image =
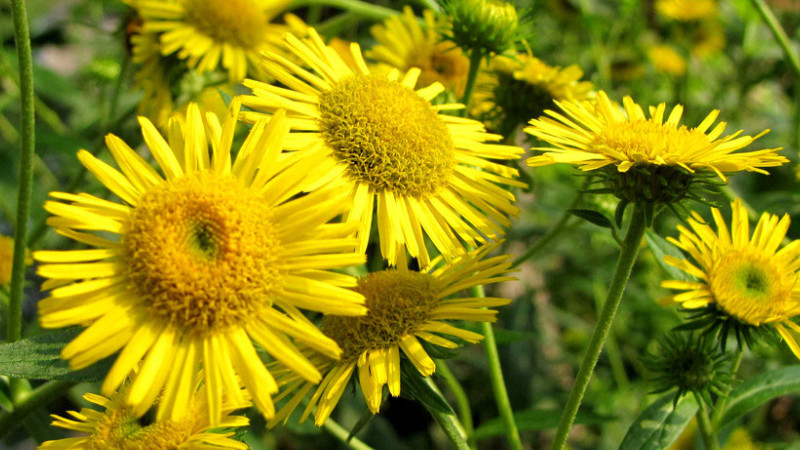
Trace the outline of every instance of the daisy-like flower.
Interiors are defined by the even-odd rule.
[[[527,160],[528,165],[533,167],[562,163],[578,165],[582,171],[591,171],[604,168],[611,179],[612,189],[617,196],[632,202],[639,199],[669,203],[684,197],[697,172],[710,171],[726,182],[725,174],[744,170],[767,174],[763,168],[778,166],[789,160],[775,153],[778,149],[767,149],[745,152],[737,152],[765,134],[767,130],[754,137],[741,135],[741,131],[722,137],[727,123],[721,122],[710,129],[720,113],[715,109],[696,127],[690,128],[679,124],[684,108],[678,104],[664,121],[666,107],[664,103],[649,108],[650,118],[646,117],[641,107],[629,97],[623,98],[624,112],[611,102],[605,92],[599,91],[596,102],[567,101],[555,102],[563,112],[547,111],[548,116],[532,120],[526,132],[554,146],[535,148],[545,152]]]
[[[678,21],[694,21],[710,17],[717,14],[717,4],[716,0],[656,0],[655,5],[656,11],[661,15],[666,18]]]
[[[0,286],[10,285],[12,273],[14,250],[14,239],[7,236],[0,235]],[[28,265],[32,264],[32,260],[29,253],[26,250],[25,264]]]
[[[686,72],[686,68],[687,64],[685,59],[670,45],[653,45],[648,50],[648,55],[657,71],[671,76],[678,77],[683,76]]]
[[[378,413],[381,404],[384,386],[388,385],[389,394],[396,397],[401,393],[401,352],[423,377],[431,376],[437,367],[421,345],[420,339],[437,346],[453,349],[458,347],[457,343],[439,335],[448,335],[473,344],[483,338],[480,334],[458,328],[447,322],[455,320],[494,322],[498,311],[489,309],[510,303],[510,299],[485,297],[448,298],[454,294],[476,286],[516,279],[507,275],[511,265],[511,257],[507,255],[483,259],[486,255],[496,248],[498,244],[487,244],[455,260],[436,267],[442,259],[438,258],[429,270],[418,272],[408,270],[403,264],[398,268],[372,273],[360,279],[356,290],[365,296],[369,314],[357,318],[326,316],[321,325],[323,332],[335,340],[343,350],[342,359],[337,362],[318,355],[315,360],[325,374],[323,381],[317,387],[301,418],[302,423],[316,407],[314,422],[320,427],[327,419],[344,392],[353,373],[357,370],[361,389],[371,412]],[[273,426],[288,417],[301,401],[315,386],[287,371],[279,380],[284,387],[279,398],[292,397],[269,424]]]
[[[165,55],[176,53],[179,58],[186,60],[189,67],[196,68],[200,73],[217,69],[220,65],[226,69],[232,82],[239,82],[247,75],[257,75],[260,53],[280,42],[280,37],[287,30],[286,26],[269,23],[289,2],[289,0],[129,0],[143,18],[143,29],[145,33],[158,33],[161,45],[161,53]]]
[[[564,68],[550,66],[529,53],[521,53],[514,59],[503,56],[493,58],[488,69],[482,72],[479,76],[473,102],[473,116],[483,118],[490,126],[495,128],[503,135],[508,136],[520,125],[543,114],[545,110],[555,108],[555,100],[586,100],[595,86],[590,82],[580,80],[584,73],[576,64]]]
[[[732,202],[733,218],[729,229],[718,208],[711,209],[717,229],[716,233],[697,213],[689,222],[691,230],[679,225],[679,239],[667,238],[691,257],[693,261],[666,256],[665,262],[695,277],[696,281],[669,280],[662,282],[662,287],[684,291],[668,299],[687,309],[711,308],[709,313],[722,318],[713,325],[723,327],[723,333],[729,329],[748,338],[748,330],[774,326],[797,357],[800,358],[800,346],[792,333],[800,333],[800,327],[793,320],[800,312],[800,284],[798,280],[800,265],[800,240],[780,247],[791,222],[788,215],[781,217],[764,212],[751,236],[747,212],[740,199]]]
[[[207,412],[207,385],[200,388],[191,398],[185,414],[179,418],[156,422],[145,426],[138,421],[132,407],[126,404],[124,391],[116,392],[109,397],[88,393],[83,396],[86,401],[104,408],[103,412],[90,408],[83,408],[80,412],[68,411],[70,417],[53,416],[52,426],[80,432],[86,435],[45,442],[38,448],[58,450],[93,449],[137,450],[148,449],[249,449],[247,445],[231,438],[233,432],[214,431],[213,428],[231,428],[248,426],[249,421],[246,417],[231,415],[232,411],[249,406],[249,402],[238,403],[224,402],[221,407],[222,417],[216,425],[210,424]]]
[[[163,172],[163,177],[120,139],[110,134],[106,142],[121,172],[82,150],[77,154],[83,165],[123,201],[119,204],[89,195],[54,192],[44,208],[54,216],[47,220],[62,235],[93,247],[85,250],[35,252],[49,297],[39,303],[40,323],[47,328],[81,325],[89,327],[65,347],[60,355],[75,369],[85,367],[122,349],[101,388],[109,396],[141,361],[141,368],[126,395],[137,416],[145,413],[163,387],[165,399],[159,404],[158,419],[183,416],[198,368],[203,367],[203,382],[209,385],[208,411],[212,425],[219,421],[223,392],[238,404],[238,377],[266,418],[275,413],[271,397],[278,387],[257,353],[254,343],[312,383],[320,381],[320,372],[301,355],[286,335],[336,359],[341,349],[302,315],[298,308],[343,315],[364,315],[363,296],[349,289],[357,280],[327,270],[362,263],[365,256],[353,251],[359,243],[352,235],[358,224],[326,224],[348,208],[348,192],[334,186],[299,197],[300,193],[333,167],[322,150],[304,156],[281,154],[289,128],[282,112],[255,124],[232,162],[231,149],[240,104],[237,97],[222,125],[214,114],[202,114],[196,105],[190,105],[185,122],[172,120],[167,143],[148,119],[140,118],[144,140]]]
[[[460,239],[470,245],[497,238],[510,223],[507,216],[518,214],[513,195],[499,185],[525,186],[513,179],[519,172],[487,159],[517,159],[522,152],[522,148],[488,143],[499,140],[502,136],[487,134],[481,124],[472,120],[440,114],[444,110],[456,108],[461,105],[432,105],[430,101],[445,89],[439,82],[414,91],[420,70],[412,67],[401,80],[396,69],[387,76],[371,74],[356,43],[351,45],[351,52],[360,70],[351,69],[333,49],[325,45],[313,28],[308,39],[302,40],[286,35],[286,47],[316,73],[309,72],[274,53],[267,53],[263,66],[266,72],[289,88],[283,88],[252,80],[244,81],[254,94],[243,98],[243,103],[257,111],[244,113],[245,120],[253,121],[279,109],[285,109],[293,132],[287,142],[287,149],[328,153],[332,166],[325,180],[347,185],[355,202],[346,219],[359,221],[359,251],[366,251],[376,200],[381,254],[394,266],[404,247],[426,267],[430,260],[423,236],[428,236],[439,251],[450,259],[465,252]]]
[[[383,23],[373,26],[370,31],[379,44],[365,52],[366,56],[398,69],[404,73],[414,66],[422,70],[417,83],[422,86],[427,86],[435,82],[440,82],[460,98],[463,94],[469,69],[469,60],[455,43],[445,40],[437,29],[442,27],[436,21],[433,11],[427,9],[423,13],[424,25],[421,25],[410,7],[405,6],[402,15],[392,16]]]

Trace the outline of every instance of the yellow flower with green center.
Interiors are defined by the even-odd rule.
[[[145,33],[158,33],[163,55],[177,54],[178,58],[186,60],[189,67],[195,68],[200,72],[212,71],[221,66],[227,69],[231,82],[239,82],[248,75],[260,74],[258,67],[261,52],[272,47],[280,41],[280,37],[287,27],[269,22],[288,4],[289,0],[129,0],[143,19],[143,29]]]
[[[328,153],[332,166],[325,180],[348,186],[354,203],[346,218],[359,222],[360,251],[366,251],[373,215],[377,216],[381,252],[392,266],[406,249],[426,267],[430,259],[425,244],[426,234],[444,256],[451,259],[465,252],[462,241],[473,246],[504,234],[504,228],[511,224],[507,217],[518,214],[513,195],[501,185],[525,186],[512,178],[519,172],[488,159],[517,159],[522,152],[522,148],[486,142],[500,140],[501,136],[487,134],[481,124],[472,120],[440,114],[442,110],[455,109],[460,105],[432,105],[430,101],[445,89],[439,82],[414,91],[420,70],[412,67],[401,80],[396,69],[387,76],[371,74],[356,43],[350,49],[360,70],[351,69],[333,49],[325,45],[313,28],[307,41],[286,35],[286,46],[315,73],[303,69],[274,53],[267,53],[263,66],[266,72],[289,88],[283,88],[252,80],[244,81],[255,95],[244,97],[243,103],[255,110],[243,114],[246,120],[254,121],[279,109],[286,109],[292,132],[286,146],[302,155],[322,151]]]
[[[689,310],[712,306],[741,324],[752,327],[773,326],[785,340],[796,356],[800,359],[800,347],[792,333],[800,333],[800,327],[791,320],[800,313],[800,284],[797,279],[800,266],[800,240],[780,248],[790,223],[788,214],[781,217],[763,213],[751,237],[747,212],[740,199],[732,203],[733,215],[730,229],[717,208],[711,209],[717,229],[716,234],[696,212],[689,222],[692,230],[678,226],[679,239],[667,238],[674,244],[690,255],[693,261],[667,256],[665,262],[695,277],[697,281],[670,280],[662,282],[662,287],[686,291],[669,298]]]
[[[222,416],[216,425],[211,425],[207,413],[207,384],[192,395],[185,414],[179,418],[160,421],[144,426],[138,421],[132,407],[126,404],[124,391],[116,392],[107,397],[87,392],[83,397],[86,401],[104,408],[103,412],[89,408],[84,408],[79,412],[69,411],[70,418],[53,415],[53,426],[86,434],[87,435],[43,442],[39,449],[80,449],[151,450],[160,449],[238,449],[245,450],[249,448],[246,444],[232,439],[233,432],[213,431],[214,428],[227,428],[244,427],[250,424],[246,417],[230,415],[234,410],[248,407],[250,402],[234,403],[227,401],[220,406]]]
[[[459,320],[493,322],[498,311],[489,308],[506,305],[511,301],[505,298],[479,297],[448,298],[455,294],[475,286],[501,282],[516,279],[507,275],[511,265],[510,255],[485,258],[487,254],[497,248],[497,244],[487,244],[455,260],[436,267],[440,258],[427,271],[409,271],[403,264],[399,268],[372,273],[360,279],[356,291],[365,295],[368,315],[360,317],[325,316],[321,325],[323,332],[335,340],[343,350],[341,361],[337,362],[323,356],[316,356],[314,360],[326,375],[315,391],[301,418],[302,423],[316,407],[315,422],[319,427],[326,421],[344,392],[353,373],[357,370],[361,389],[371,412],[378,413],[382,400],[384,386],[388,386],[389,393],[395,397],[400,395],[401,352],[423,377],[435,373],[436,365],[420,343],[421,339],[432,345],[453,349],[458,347],[457,343],[440,335],[451,336],[470,343],[478,342],[483,337],[479,334],[459,328],[448,322]],[[286,420],[303,399],[315,386],[285,370],[277,379],[284,386],[277,400],[291,396],[286,405],[278,411],[270,426]]]
[[[765,134],[768,130],[753,137],[740,135],[741,131],[722,137],[727,123],[721,122],[711,129],[719,114],[717,110],[711,112],[697,127],[689,128],[679,123],[684,109],[681,105],[676,105],[664,121],[666,108],[664,103],[649,108],[650,118],[646,117],[641,107],[627,96],[623,99],[624,112],[611,102],[605,92],[599,91],[595,102],[570,100],[555,102],[562,112],[547,111],[548,116],[532,120],[526,132],[554,146],[534,148],[545,153],[528,159],[527,164],[534,167],[563,163],[578,165],[582,171],[591,171],[603,168],[612,180],[614,194],[631,202],[645,196],[647,201],[671,202],[683,198],[697,172],[712,172],[725,182],[725,173],[748,171],[768,174],[763,168],[778,166],[789,160],[775,152],[781,149],[767,149],[744,152],[737,152]]]
[[[451,23],[449,38],[465,51],[470,53],[475,52],[482,56],[493,54],[501,54],[513,48],[518,38],[519,20],[515,6],[512,2],[501,0],[443,0],[442,5]]]
[[[479,75],[473,100],[472,116],[483,118],[489,126],[508,136],[520,125],[543,114],[545,110],[555,108],[554,100],[586,100],[595,86],[590,82],[580,80],[584,73],[576,64],[566,67],[550,66],[529,53],[519,53],[514,59],[504,56],[492,58],[489,67]]]
[[[658,13],[666,18],[679,21],[694,21],[710,17],[717,14],[717,4],[716,0],[656,0],[655,4],[655,8]]]
[[[391,16],[382,24],[373,26],[370,31],[378,44],[371,49],[365,52],[366,56],[405,72],[414,67],[420,68],[421,72],[417,84],[427,86],[435,82],[439,82],[452,91],[459,97],[463,94],[469,69],[469,60],[453,42],[445,40],[437,29],[442,27],[436,21],[433,11],[427,9],[423,13],[424,26],[420,24],[410,7],[405,6],[402,15]]]
[[[357,283],[355,278],[328,270],[364,263],[364,255],[354,251],[360,242],[352,236],[357,224],[328,224],[348,208],[348,192],[337,185],[299,196],[334,166],[322,149],[306,155],[284,155],[281,150],[289,132],[283,111],[255,124],[232,162],[231,149],[240,103],[236,97],[223,124],[211,113],[204,114],[192,103],[184,122],[173,118],[167,143],[148,119],[140,118],[145,143],[163,171],[163,177],[120,139],[110,134],[106,142],[121,172],[82,150],[78,155],[83,165],[124,202],[111,202],[87,194],[53,193],[44,208],[54,216],[47,220],[60,234],[94,248],[83,250],[35,252],[49,297],[39,302],[40,323],[47,328],[81,325],[89,327],[64,348],[61,355],[77,370],[121,350],[103,384],[102,392],[109,396],[141,361],[141,367],[126,397],[138,417],[147,410],[163,387],[165,400],[159,404],[158,419],[183,416],[197,371],[203,367],[203,381],[210,386],[209,413],[213,425],[219,421],[222,393],[238,403],[241,399],[234,388],[239,377],[266,418],[275,414],[271,396],[278,387],[256,352],[254,343],[312,383],[322,380],[319,371],[301,355],[287,335],[336,360],[342,351],[301,314],[299,308],[340,315],[360,315],[366,313],[363,296],[349,289]]]

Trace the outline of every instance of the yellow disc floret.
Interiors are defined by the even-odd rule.
[[[366,182],[377,191],[390,191],[417,198],[436,193],[438,189],[447,185],[456,163],[453,140],[447,127],[430,103],[411,89],[398,82],[371,75],[354,75],[339,82],[320,96],[319,108],[320,112],[319,126],[326,144],[331,148],[336,159],[347,164],[348,174],[357,181]]]
[[[731,315],[736,317],[741,321],[757,326],[780,315],[787,309],[787,302],[792,301],[792,293],[796,280],[794,274],[786,273],[768,258],[745,251],[732,252],[717,260],[709,274],[709,286],[714,295],[717,305]]]
[[[220,177],[205,172],[163,184],[144,195],[131,215],[128,232],[124,239],[131,283],[143,298],[153,314],[167,317],[174,323],[198,332],[243,322],[261,307],[266,306],[271,288],[280,281],[281,273],[277,250],[279,243],[272,225],[272,212],[264,200],[234,177]]]
[[[343,350],[342,362],[352,361],[369,349],[383,349],[398,345],[402,338],[413,333],[415,329],[430,319],[431,311],[437,306],[439,283],[435,277],[426,273],[392,270],[385,271],[373,273],[359,280],[358,286],[355,290],[365,296],[368,312],[367,316],[355,317],[325,316],[321,325],[322,331],[337,342]]]
[[[186,0],[185,5],[186,16],[185,20],[194,26],[199,31],[219,42],[223,42],[247,49],[255,48],[262,44],[265,36],[263,30],[267,25],[268,19],[262,8],[252,0]]]

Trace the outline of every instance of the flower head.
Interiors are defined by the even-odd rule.
[[[401,16],[392,16],[382,24],[372,26],[371,32],[378,44],[371,49],[365,52],[366,56],[405,72],[414,67],[420,68],[421,72],[417,83],[422,86],[427,86],[435,82],[439,82],[459,96],[463,95],[469,68],[469,60],[453,42],[445,41],[438,28],[433,11],[425,10],[423,14],[424,26],[421,25],[410,7],[406,5]]]
[[[715,320],[709,326],[713,329],[723,328],[723,341],[729,330],[734,331],[741,345],[741,336],[749,341],[749,332],[774,327],[800,359],[800,347],[791,332],[800,332],[800,327],[791,320],[800,313],[800,285],[797,280],[800,267],[800,240],[780,248],[790,223],[789,215],[781,217],[763,213],[751,237],[747,213],[741,201],[737,199],[732,205],[733,219],[729,230],[718,208],[711,209],[717,228],[716,234],[696,213],[689,222],[691,230],[679,225],[679,239],[668,238],[671,242],[690,255],[693,261],[667,256],[664,261],[694,277],[696,281],[670,280],[662,282],[663,287],[685,291],[669,298],[688,310],[701,309]],[[702,324],[709,325],[707,319]]]
[[[109,397],[88,393],[83,396],[86,401],[104,408],[103,412],[89,408],[84,408],[79,412],[69,411],[70,418],[53,415],[53,426],[84,433],[87,435],[43,442],[39,449],[106,449],[129,450],[154,449],[248,449],[248,445],[230,438],[234,432],[211,431],[215,428],[230,428],[247,426],[250,422],[246,417],[230,415],[234,410],[249,406],[249,402],[238,403],[224,402],[221,406],[222,416],[217,424],[211,424],[207,414],[207,384],[194,393],[189,401],[185,414],[179,417],[144,425],[140,423],[131,406],[126,404],[124,391],[116,392]]]
[[[511,3],[503,0],[447,0],[443,4],[445,10],[449,17],[451,27],[449,39],[465,51],[470,52],[476,52],[481,55],[501,54],[513,48],[518,37],[519,20],[515,6]]]
[[[682,199],[702,172],[711,172],[726,182],[725,174],[744,170],[767,174],[763,168],[778,166],[789,160],[775,153],[778,149],[766,149],[747,152],[737,152],[765,134],[766,130],[756,136],[740,136],[741,131],[722,137],[727,123],[721,122],[709,131],[720,111],[712,111],[697,127],[689,128],[679,123],[684,109],[678,104],[664,121],[666,107],[664,103],[649,108],[650,118],[646,117],[641,107],[628,96],[623,99],[625,113],[616,107],[604,92],[599,91],[596,102],[569,101],[555,102],[563,112],[547,111],[548,116],[532,120],[524,131],[556,147],[540,147],[544,154],[527,159],[528,166],[540,166],[561,163],[576,164],[583,172],[605,168],[615,194],[629,201],[643,200],[668,203]]]
[[[264,70],[291,89],[286,89],[251,80],[244,81],[255,95],[244,97],[243,103],[256,111],[243,113],[246,120],[253,121],[284,108],[293,131],[286,147],[301,154],[323,152],[330,156],[321,170],[327,170],[326,181],[347,185],[354,201],[347,218],[359,222],[360,251],[366,251],[373,215],[377,216],[381,252],[393,266],[406,250],[425,267],[430,261],[424,238],[425,234],[447,259],[465,253],[461,240],[471,245],[496,238],[509,223],[507,216],[519,213],[513,205],[514,196],[498,185],[525,186],[512,179],[518,172],[487,159],[518,159],[522,148],[488,143],[502,137],[488,134],[479,122],[438,113],[459,106],[431,104],[431,100],[444,90],[440,82],[414,91],[421,70],[412,67],[401,80],[396,69],[387,76],[371,74],[356,43],[350,50],[360,69],[352,70],[334,50],[324,44],[315,31],[311,30],[309,39],[303,41],[287,34],[286,46],[315,71],[310,73],[274,53],[267,53]]]
[[[593,89],[592,82],[580,81],[583,73],[577,65],[572,65],[565,68],[550,66],[528,53],[520,53],[514,59],[503,56],[496,57],[491,60],[489,68],[479,75],[474,100],[473,115],[484,119],[490,127],[494,127],[503,135],[509,136],[518,126],[542,115],[546,110],[555,108],[555,101],[587,99]]]
[[[11,281],[13,264],[14,248],[15,243],[13,238],[6,236],[0,235],[0,286],[4,286],[9,285]],[[25,264],[28,265],[32,264],[32,260],[26,249]]]
[[[313,383],[322,377],[286,337],[291,336],[335,359],[341,350],[300,313],[299,308],[343,315],[364,314],[363,296],[346,288],[354,285],[356,279],[327,270],[364,262],[364,256],[354,251],[359,242],[351,237],[356,224],[326,224],[347,208],[347,192],[333,186],[302,196],[298,195],[323,174],[317,169],[324,164],[325,152],[319,150],[302,158],[280,154],[289,129],[282,112],[255,124],[232,162],[231,147],[240,103],[235,99],[223,124],[211,113],[203,115],[197,106],[191,104],[184,124],[173,119],[167,143],[148,120],[140,117],[144,140],[163,171],[163,177],[118,137],[109,134],[107,144],[122,172],[81,150],[78,155],[83,165],[124,202],[118,203],[88,195],[54,192],[44,208],[54,216],[47,220],[58,233],[94,248],[86,250],[42,251],[34,253],[50,296],[39,303],[40,323],[47,328],[81,325],[90,326],[61,351],[73,369],[85,367],[122,349],[103,384],[102,391],[108,396],[142,360],[143,365],[126,396],[136,415],[144,414],[162,388],[170,401],[159,404],[158,418],[179,417],[184,413],[195,373],[202,365],[205,383],[211,385],[209,407],[212,424],[218,422],[222,392],[239,401],[235,386],[239,377],[265,416],[275,413],[270,395],[278,388],[259,357],[253,342]]]
[[[356,319],[331,315],[324,318],[321,327],[324,333],[334,339],[343,349],[342,360],[337,362],[321,357],[316,360],[326,374],[300,419],[305,420],[316,407],[315,422],[319,427],[327,420],[344,391],[352,374],[357,370],[361,388],[371,412],[378,413],[382,400],[384,386],[388,386],[389,393],[393,396],[401,395],[401,354],[424,377],[434,374],[436,366],[421,344],[420,339],[432,345],[448,348],[458,348],[457,343],[440,335],[447,335],[473,344],[481,339],[482,335],[452,326],[448,321],[461,320],[492,322],[498,312],[489,308],[506,305],[511,301],[503,298],[447,298],[454,294],[474,286],[515,279],[504,275],[509,271],[511,263],[509,255],[483,259],[497,244],[484,246],[448,263],[419,272],[407,270],[404,266],[370,274],[360,280],[355,290],[365,295],[368,314]],[[278,379],[285,386],[280,397],[292,396],[290,400],[269,424],[274,425],[287,418],[305,396],[315,386],[289,374]]]
[[[226,69],[232,82],[239,82],[248,74],[258,74],[258,63],[260,52],[273,46],[288,27],[269,23],[290,1],[284,0],[129,0],[143,19],[143,32],[158,34],[161,54],[167,55],[175,54],[198,72],[215,71],[220,65]]]
[[[717,4],[716,0],[656,0],[655,8],[658,13],[666,18],[678,21],[693,21],[711,17],[717,13]]]
[[[686,61],[671,45],[654,45],[648,49],[648,55],[657,71],[672,76],[678,77],[684,75],[686,71]]]

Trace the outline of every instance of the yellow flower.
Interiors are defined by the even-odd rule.
[[[227,70],[231,82],[239,82],[248,75],[258,75],[260,53],[276,44],[283,32],[288,30],[287,26],[271,24],[271,20],[288,4],[290,0],[129,0],[143,18],[143,32],[159,34],[162,55],[177,54],[178,58],[186,60],[188,66],[196,69],[200,73],[216,70],[220,65]]]
[[[5,286],[10,284],[11,280],[13,264],[14,246],[14,239],[7,236],[0,235],[0,286]],[[32,264],[32,260],[27,250],[26,251],[25,264],[28,265]]]
[[[89,408],[84,408],[79,412],[69,411],[70,418],[54,415],[52,425],[58,427],[87,434],[86,435],[45,442],[40,445],[39,449],[105,449],[128,450],[183,449],[248,449],[248,445],[230,438],[234,432],[211,431],[215,428],[245,427],[250,423],[246,417],[229,415],[235,410],[249,406],[249,402],[238,403],[224,402],[221,407],[222,417],[216,425],[212,425],[206,413],[207,407],[207,385],[194,393],[185,414],[178,418],[160,421],[144,426],[139,423],[132,407],[126,404],[124,392],[115,392],[109,398],[88,392],[83,397],[86,401],[104,407],[104,412]]]
[[[460,98],[463,94],[469,69],[469,60],[455,43],[443,40],[443,36],[436,30],[442,26],[436,23],[433,11],[427,9],[423,13],[424,26],[421,25],[409,6],[405,6],[401,16],[392,16],[382,24],[373,26],[370,31],[379,44],[365,52],[366,56],[398,69],[404,73],[413,67],[418,67],[421,71],[417,84],[427,86],[438,81]]]
[[[754,327],[771,325],[779,332],[796,356],[800,359],[800,347],[792,333],[800,332],[800,327],[791,320],[800,313],[800,285],[797,280],[800,267],[800,240],[780,248],[790,223],[788,214],[781,217],[763,213],[751,237],[747,212],[740,199],[732,203],[733,214],[730,231],[718,209],[712,208],[713,217],[717,228],[716,234],[696,212],[689,222],[691,230],[683,226],[678,227],[680,234],[679,239],[667,238],[674,244],[690,255],[693,261],[666,256],[665,262],[695,277],[697,281],[670,280],[662,282],[662,287],[684,291],[669,298],[687,309],[696,309],[711,306],[743,325]]]
[[[707,57],[719,52],[725,48],[726,42],[725,30],[720,21],[712,18],[712,19],[699,22],[696,27],[693,34],[691,50],[692,54],[702,58]]]
[[[658,71],[672,76],[679,77],[685,74],[686,70],[686,61],[675,49],[668,45],[654,45],[648,49],[649,56],[655,67]]]
[[[594,88],[591,82],[580,80],[584,72],[575,64],[565,68],[549,66],[529,53],[521,53],[516,56],[516,60],[508,57],[500,56],[493,58],[488,69],[482,72],[478,79],[473,102],[473,116],[482,117],[504,135],[510,135],[518,125],[527,123],[531,118],[539,117],[545,110],[555,108],[555,100],[585,100]]]
[[[329,155],[330,169],[325,180],[348,185],[354,204],[346,219],[359,221],[360,252],[366,250],[373,218],[374,202],[377,197],[377,218],[381,252],[393,266],[405,248],[425,266],[430,262],[424,236],[428,236],[439,251],[450,259],[465,252],[461,241],[474,246],[503,234],[503,227],[511,224],[506,216],[518,214],[513,195],[498,185],[525,186],[511,179],[519,172],[487,159],[516,159],[522,152],[521,148],[485,142],[500,140],[502,136],[487,134],[480,122],[438,113],[461,105],[434,105],[429,102],[445,89],[439,82],[414,91],[420,70],[412,67],[400,81],[398,70],[393,70],[388,77],[370,73],[357,44],[352,44],[351,52],[359,67],[358,72],[351,69],[334,50],[325,45],[315,30],[310,30],[310,39],[302,40],[286,35],[286,46],[315,72],[303,70],[275,53],[267,53],[263,66],[266,72],[289,88],[282,88],[251,80],[244,81],[255,95],[244,97],[243,103],[257,111],[244,113],[245,120],[253,121],[279,109],[286,109],[292,132],[286,147],[303,154],[322,151]]]
[[[756,136],[740,136],[741,131],[720,138],[726,126],[722,121],[709,131],[720,111],[714,110],[694,129],[679,124],[684,109],[677,104],[664,122],[665,103],[649,108],[650,118],[646,117],[641,107],[627,96],[623,99],[625,114],[612,103],[604,91],[599,91],[596,103],[573,101],[555,102],[566,115],[552,111],[546,112],[550,117],[534,119],[525,131],[555,146],[536,148],[546,153],[528,159],[528,165],[535,167],[557,163],[579,164],[581,171],[591,171],[611,165],[621,174],[639,166],[669,166],[678,167],[690,173],[701,170],[711,170],[724,180],[724,174],[744,170],[767,174],[762,168],[778,166],[789,161],[784,157],[776,154],[777,148],[735,153],[766,133],[762,132]]]
[[[197,370],[202,366],[204,382],[210,386],[209,412],[212,424],[219,422],[222,393],[238,403],[237,377],[241,380],[266,418],[274,413],[271,395],[278,387],[263,364],[252,341],[306,379],[316,383],[322,377],[287,338],[286,334],[336,359],[341,350],[300,313],[299,308],[343,315],[364,315],[363,296],[346,288],[355,285],[355,278],[326,270],[362,263],[365,256],[353,251],[359,242],[351,237],[357,224],[326,224],[348,208],[348,192],[334,186],[303,196],[298,195],[334,166],[322,149],[303,155],[284,155],[281,151],[289,130],[283,111],[255,124],[232,162],[231,149],[240,103],[236,97],[222,125],[214,114],[202,114],[196,105],[190,105],[184,126],[176,119],[170,122],[169,142],[164,140],[149,120],[140,118],[145,143],[163,171],[163,177],[120,139],[110,134],[106,142],[121,172],[82,150],[77,154],[83,165],[124,202],[116,203],[85,194],[54,192],[44,208],[53,215],[48,221],[61,234],[94,248],[83,250],[35,252],[39,275],[50,279],[42,287],[52,290],[49,297],[39,302],[40,323],[47,328],[81,325],[89,327],[63,349],[61,355],[77,370],[121,350],[101,389],[105,396],[113,392],[140,361],[144,362],[126,397],[138,416],[147,410],[163,387],[166,400],[159,404],[158,419],[183,416]]]
[[[447,298],[452,295],[475,286],[512,280],[507,274],[511,265],[511,257],[507,255],[484,259],[498,244],[489,244],[436,268],[439,258],[430,269],[419,272],[409,271],[403,264],[399,268],[372,273],[360,279],[356,291],[364,294],[369,311],[366,316],[355,318],[326,315],[321,326],[324,333],[334,339],[343,349],[342,359],[338,362],[319,356],[314,359],[325,374],[323,381],[316,389],[300,420],[304,421],[315,409],[315,424],[321,426],[327,419],[344,392],[353,373],[357,370],[361,388],[371,413],[379,412],[385,385],[393,397],[400,395],[401,351],[421,375],[427,377],[435,372],[436,366],[419,341],[450,349],[457,348],[459,344],[439,335],[448,335],[470,343],[475,343],[482,339],[482,335],[452,326],[448,321],[461,320],[493,322],[498,311],[489,309],[510,303],[510,299],[485,297]],[[278,378],[283,387],[281,395],[276,399],[292,397],[268,425],[273,426],[287,418],[314,386],[288,371]]]
[[[694,21],[710,17],[717,14],[717,4],[716,0],[656,0],[655,8],[658,13],[663,16],[670,19],[680,21]]]

